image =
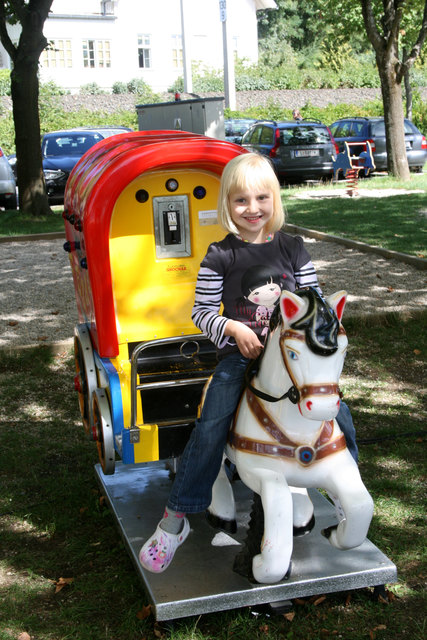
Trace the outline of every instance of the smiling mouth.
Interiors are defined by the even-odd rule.
[[[244,218],[247,222],[252,223],[254,223],[262,219],[263,216],[260,213],[259,215],[253,216],[248,216]]]

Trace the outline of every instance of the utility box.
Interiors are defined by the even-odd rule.
[[[225,139],[224,115],[224,97],[213,97],[211,98],[202,98],[152,104],[136,105],[138,120],[138,127],[140,131],[155,130],[181,130],[200,134],[219,139]]]

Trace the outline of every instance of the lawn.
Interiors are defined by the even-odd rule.
[[[0,237],[18,236],[30,234],[39,234],[61,232],[65,232],[64,221],[62,217],[63,207],[56,206],[52,208],[52,214],[37,217],[26,214],[18,210],[10,210],[4,211],[0,210]]]
[[[420,257],[427,257],[427,174],[412,174],[409,183],[403,183],[389,177],[376,177],[360,181],[360,189],[367,189],[377,192],[379,197],[372,198],[362,197],[338,197],[346,191],[346,185],[341,182],[336,185],[329,184],[313,187],[295,187],[282,189],[283,200],[287,213],[287,221],[295,225],[324,232],[341,237],[357,240],[370,244]],[[51,215],[35,218],[17,211],[0,211],[0,237],[64,231],[64,225],[62,217],[62,207],[54,207]],[[324,193],[326,189],[328,197],[317,197],[309,199],[302,199],[300,194],[307,192],[311,194]],[[405,193],[388,197],[384,194],[391,189],[403,189]],[[336,192],[336,197],[330,196]]]
[[[426,395],[419,382],[426,379],[427,336],[425,331],[426,313],[406,319],[389,316],[362,322],[354,319],[345,323],[350,345],[342,385],[347,403],[351,407],[359,438],[361,475],[376,504],[369,537],[398,566],[398,584],[387,585],[386,598],[374,599],[371,588],[296,601],[290,614],[273,616],[258,614],[249,608],[186,618],[166,627],[145,616],[149,602],[121,540],[111,514],[99,492],[92,466],[97,462],[96,447],[84,434],[73,386],[74,366],[72,354],[52,355],[46,346],[13,355],[0,350],[0,579],[0,640],[153,640],[160,637],[175,640],[320,640],[337,637],[347,640],[400,639],[425,640],[427,556],[425,542],[425,453]]]
[[[303,187],[282,190],[283,201],[287,212],[287,221],[298,226],[323,232],[340,237],[361,241],[373,245],[423,258],[427,258],[427,174],[414,174],[409,183],[400,183],[389,178],[376,177],[359,181],[360,196],[356,197],[340,197],[347,189],[346,184],[328,185],[308,189]],[[366,189],[378,197],[367,197],[362,195]],[[390,189],[405,192],[386,196]],[[304,199],[300,197],[306,192],[312,197]]]

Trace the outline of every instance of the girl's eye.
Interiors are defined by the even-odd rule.
[[[298,356],[297,355],[294,351],[290,350],[288,350],[288,355],[291,360],[298,360]]]

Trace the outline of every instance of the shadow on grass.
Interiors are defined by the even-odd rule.
[[[148,601],[118,534],[114,522],[99,493],[93,468],[97,460],[96,447],[84,434],[73,385],[74,365],[71,355],[55,356],[47,346],[13,355],[0,351],[0,594],[3,603],[0,613],[0,640],[10,640],[25,631],[39,640],[75,638],[79,640],[132,640],[159,637],[152,618],[141,620],[136,615]],[[378,608],[367,595],[356,594],[351,605],[345,606],[345,594],[329,595],[323,610],[309,604],[296,610],[296,624],[291,627],[283,617],[271,618],[252,616],[249,610],[225,612],[177,622],[167,637],[179,639],[242,638],[318,638],[320,628],[339,633],[348,640],[369,637],[369,630],[381,623],[398,638],[402,634],[418,640],[424,601],[420,586],[425,570],[423,491],[422,477],[425,472],[423,446],[417,437],[398,437],[391,441],[382,438],[392,433],[398,436],[415,427],[407,404],[397,397],[390,414],[385,404],[375,407],[375,390],[380,382],[388,386],[393,397],[403,387],[409,388],[415,402],[425,366],[425,315],[404,320],[393,316],[372,321],[350,321],[346,326],[352,348],[350,374],[357,381],[349,387],[346,399],[351,407],[360,436],[374,438],[376,442],[361,445],[361,474],[376,503],[376,513],[370,530],[370,539],[397,564],[404,595],[390,607]],[[55,594],[55,585],[61,577],[74,580]],[[369,387],[374,395],[365,397],[359,392],[362,385]],[[418,409],[420,420],[426,420],[421,404]],[[367,633],[359,635],[361,618]]]

